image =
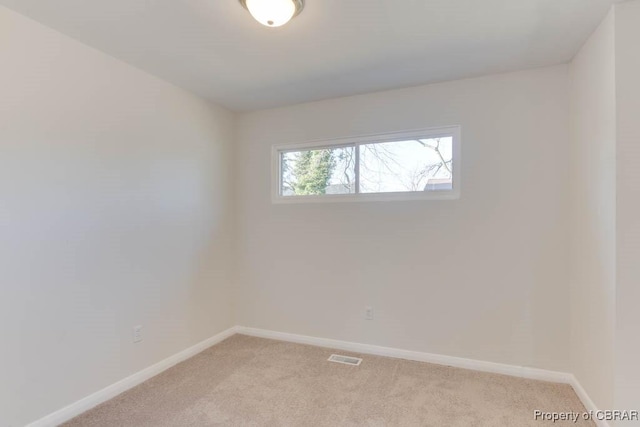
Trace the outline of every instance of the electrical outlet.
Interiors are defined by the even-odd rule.
[[[140,325],[133,327],[133,342],[136,343],[140,342],[143,340],[142,335],[142,326]]]
[[[368,320],[373,320],[374,316],[374,312],[373,307],[369,306],[365,308],[365,319]]]

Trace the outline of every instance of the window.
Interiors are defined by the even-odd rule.
[[[352,138],[321,142],[273,147],[274,172],[273,195],[274,202],[307,202],[330,201],[439,199],[450,199],[459,197],[460,177],[459,163],[460,153],[460,127],[443,128]]]

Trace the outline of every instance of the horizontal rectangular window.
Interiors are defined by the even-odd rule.
[[[460,132],[459,127],[442,128],[335,140],[313,143],[274,147],[273,153],[274,169],[274,202],[299,202],[430,199],[450,199],[459,197],[459,180]]]

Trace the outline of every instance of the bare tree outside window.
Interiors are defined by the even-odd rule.
[[[452,167],[452,138],[420,139],[403,141],[367,144],[360,145],[360,192],[365,193],[398,192],[410,192],[444,190],[451,190],[453,174]]]

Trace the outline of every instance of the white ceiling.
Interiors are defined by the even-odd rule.
[[[0,0],[1,4],[160,77],[235,111],[243,111],[493,73],[561,63],[569,61],[603,17],[614,0],[307,0],[305,10],[289,24],[277,29],[260,26],[236,0]]]

